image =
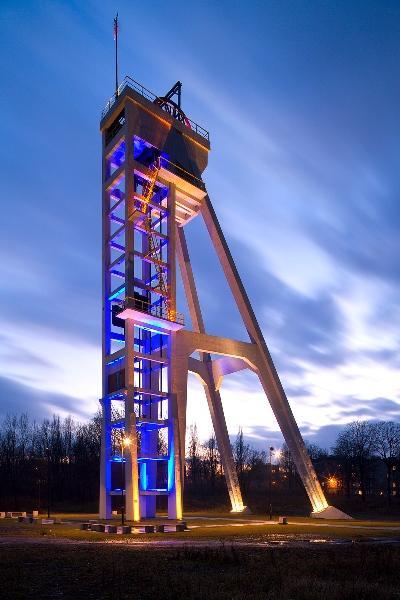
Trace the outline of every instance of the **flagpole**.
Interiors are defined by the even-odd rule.
[[[119,88],[118,81],[118,11],[114,20],[114,28],[115,50],[115,94],[117,97],[118,93],[118,86]]]

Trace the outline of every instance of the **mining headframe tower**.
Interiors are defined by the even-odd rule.
[[[103,143],[103,378],[100,492],[100,518],[111,518],[113,496],[122,498],[127,520],[135,521],[156,516],[156,496],[167,495],[169,519],[182,519],[188,372],[196,373],[204,387],[220,454],[233,512],[245,511],[234,462],[219,389],[224,377],[243,369],[252,369],[259,378],[309,497],[314,515],[334,517],[345,516],[328,505],[303,441],[261,331],[201,177],[207,165],[210,143],[208,132],[187,117],[181,109],[181,82],[177,83],[165,96],[157,96],[127,76],[103,110],[100,125]],[[205,328],[186,241],[185,226],[192,219],[202,217],[249,336],[248,342],[208,335]],[[188,330],[176,305],[176,263],[178,261],[193,328]]]

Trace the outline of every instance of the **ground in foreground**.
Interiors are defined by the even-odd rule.
[[[290,548],[271,548],[237,547],[233,544],[206,547],[151,547],[71,542],[62,544],[45,540],[41,543],[25,544],[22,540],[12,544],[2,543],[0,552],[1,598],[29,598],[144,599],[232,599],[261,598],[273,600],[290,599],[360,599],[387,600],[400,597],[400,548],[395,546],[382,546],[360,545],[342,547]]]
[[[59,515],[64,523],[57,525],[25,524],[8,519],[0,521],[0,598],[43,599],[69,598],[102,599],[200,599],[206,596],[207,600],[261,598],[269,600],[364,599],[378,600],[400,598],[400,522],[356,521],[328,522],[302,518],[290,518],[287,527],[259,516],[192,514],[187,517],[189,530],[183,533],[110,535],[79,530],[79,522],[88,519],[89,515]]]

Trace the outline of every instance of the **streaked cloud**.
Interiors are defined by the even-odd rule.
[[[188,6],[178,0],[168,4],[154,0],[151,42],[140,24],[148,21],[148,6],[123,2],[118,5],[121,18],[121,68],[151,89],[163,91],[179,78],[183,81],[184,107],[190,116],[210,130],[212,149],[205,181],[303,433],[311,440],[329,447],[342,424],[354,418],[395,418],[400,404],[400,342],[399,191],[400,81],[398,75],[400,10],[397,3],[338,6],[252,3],[202,3]],[[0,239],[0,398],[0,412],[38,408],[42,411],[88,415],[96,409],[100,390],[100,360],[101,228],[99,111],[113,90],[112,19],[117,6],[111,5],[42,2],[40,7],[28,0],[4,3],[0,25],[0,63],[7,83],[0,105],[2,111],[0,159],[5,175],[1,201],[5,218]],[[193,263],[209,332],[243,338],[246,334],[200,222],[188,225]],[[222,392],[230,433],[234,436],[239,426],[259,445],[265,438],[279,440],[278,426],[253,373],[240,373],[225,380]],[[211,424],[201,386],[191,377],[188,422],[197,421],[202,438],[210,433]],[[166,22],[179,31],[166,51]]]

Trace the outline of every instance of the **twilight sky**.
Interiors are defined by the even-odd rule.
[[[177,0],[144,2],[84,0],[2,1],[0,9],[0,62],[3,86],[0,96],[1,231],[0,242],[0,415],[25,411],[38,418],[54,413],[85,418],[95,412],[100,395],[101,281],[101,141],[98,127],[101,109],[114,90],[112,20],[118,8],[121,21],[121,75],[128,74],[160,95],[179,79],[183,82],[183,107],[187,114],[210,131],[212,150],[204,179],[302,432],[311,441],[329,448],[342,424],[354,419],[400,419],[400,5],[399,1],[233,0],[190,2]],[[186,226],[208,332],[247,339],[200,220]],[[226,379],[222,390],[229,431],[234,435],[241,424],[250,442],[260,446],[279,441],[278,427],[254,374],[243,372]],[[211,424],[200,384],[190,377],[189,423],[196,421],[203,439],[211,433]]]

